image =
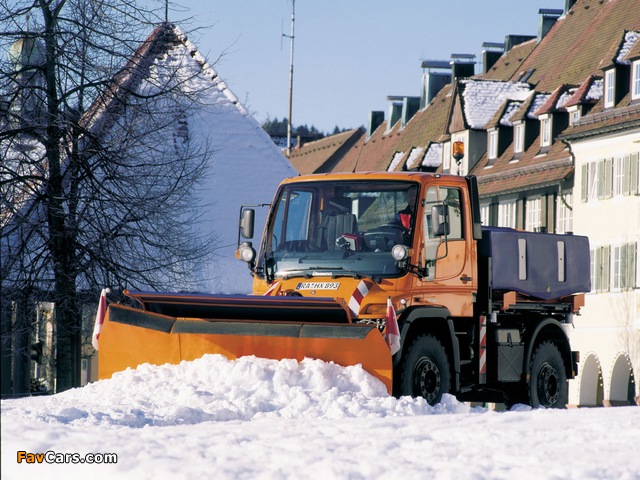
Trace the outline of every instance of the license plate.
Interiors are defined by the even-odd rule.
[[[296,290],[336,290],[340,287],[340,282],[301,282],[296,286]]]

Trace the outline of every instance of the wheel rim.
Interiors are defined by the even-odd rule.
[[[441,385],[441,377],[439,368],[431,358],[427,357],[423,357],[418,362],[414,371],[414,393],[425,398],[430,405],[439,397]]]
[[[550,363],[544,363],[541,368],[538,375],[537,390],[539,400],[542,405],[547,407],[552,406],[558,401],[559,393],[559,375],[556,369]]]

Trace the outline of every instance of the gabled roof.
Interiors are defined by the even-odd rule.
[[[511,118],[515,116],[519,112],[524,102],[522,101],[510,100],[506,100],[500,108],[496,112],[492,118],[485,124],[484,129],[489,129],[496,128],[500,126],[508,127],[512,127],[513,125]]]
[[[463,79],[458,82],[460,96],[462,100],[462,111],[466,128],[475,129],[483,129],[500,108],[506,100],[524,100],[532,87],[526,83],[515,83],[491,80],[469,79]]]
[[[576,133],[590,125],[611,128],[634,121],[637,114],[628,94],[616,107],[616,114],[603,112],[601,70],[615,61],[627,62],[634,58],[640,58],[640,46],[632,32],[640,31],[638,0],[577,0],[570,11],[560,17],[541,40],[533,39],[517,45],[501,56],[487,73],[466,79],[457,79],[442,89],[427,108],[417,113],[403,129],[395,127],[388,132],[384,123],[368,138],[357,143],[336,167],[335,171],[387,170],[395,157],[393,168],[415,168],[415,148],[422,148],[424,155],[420,165],[439,163],[435,156],[442,151],[441,142],[450,140],[451,134],[471,129],[482,130],[492,126],[507,125],[528,120],[537,121],[540,113],[567,115],[566,108],[579,103],[590,105],[589,115],[567,131]],[[572,174],[571,156],[562,142],[558,140],[541,152],[539,139],[527,139],[527,150],[514,159],[513,143],[488,167],[485,154],[471,171],[479,177],[481,195],[493,195],[557,183]]]
[[[365,133],[362,128],[355,129],[333,135],[314,141],[306,143],[292,150],[288,159],[300,174],[307,174],[328,172],[341,159],[344,152],[354,144]]]
[[[606,58],[610,51],[613,39],[618,39],[624,30],[638,30],[640,26],[640,18],[637,0],[619,0],[611,1],[591,0],[578,0],[568,13],[559,18],[555,24],[522,64],[520,71],[535,70],[528,81],[535,85],[536,90],[550,92],[562,83],[580,84],[588,77],[611,62],[612,58]]]
[[[362,137],[345,155],[343,159],[332,169],[336,172],[371,171],[388,170],[395,155],[399,152],[410,153],[414,147],[421,147],[426,151],[429,144],[446,132],[446,126],[449,120],[452,96],[449,94],[452,86],[448,83],[434,98],[426,108],[417,112],[409,121],[404,128],[400,128],[399,122],[389,131],[387,131],[387,122],[383,122],[372,134],[369,138]]]
[[[603,88],[603,84],[602,77],[591,75],[584,81],[567,101],[564,106],[566,108],[581,104],[594,104],[602,98]]]
[[[566,111],[565,105],[567,102],[576,91],[578,87],[564,84],[558,87],[546,100],[538,109],[533,112],[536,116],[561,111]]]

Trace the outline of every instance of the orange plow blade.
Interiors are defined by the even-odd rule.
[[[332,299],[311,299],[296,297],[211,296],[170,294],[128,294],[142,304],[144,310],[118,305],[109,305],[99,342],[99,378],[109,378],[116,372],[145,363],[160,365],[165,363],[176,364],[183,360],[194,360],[206,354],[221,354],[230,359],[251,355],[273,359],[295,359],[300,361],[306,357],[319,359],[345,366],[361,364],[366,371],[383,382],[390,394],[392,387],[392,361],[390,351],[383,336],[374,325],[352,323],[348,309]]]

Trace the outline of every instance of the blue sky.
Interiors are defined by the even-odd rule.
[[[539,8],[563,9],[565,0],[397,0],[295,0],[294,82],[292,123],[314,125],[322,131],[331,132],[334,127],[351,128],[366,124],[370,110],[387,110],[389,95],[419,95],[422,59],[448,60],[452,53],[476,54],[476,73],[481,69],[483,42],[503,42],[507,34],[536,35],[539,23]],[[204,27],[190,37],[231,89],[261,123],[268,116],[282,118],[288,114],[290,49],[289,40],[281,35],[290,33],[292,0],[176,0],[184,8],[171,10],[169,19],[188,31],[195,27]],[[179,20],[193,16],[192,24],[185,24]]]

